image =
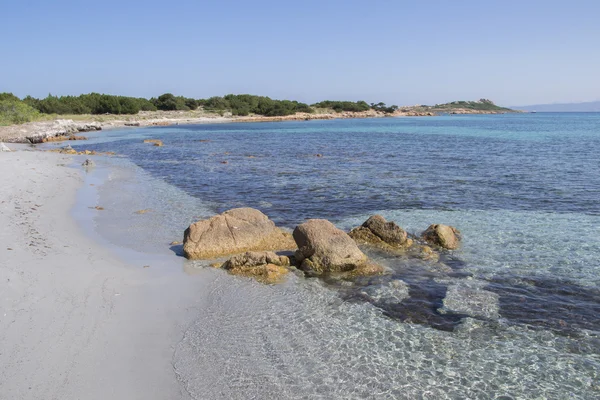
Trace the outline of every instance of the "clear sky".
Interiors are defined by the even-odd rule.
[[[312,102],[325,99],[380,101],[399,105],[439,103],[459,99],[489,98],[503,105],[600,100],[600,1],[476,0],[387,1],[321,0],[288,1],[258,0],[251,1],[133,0],[0,0],[0,92],[8,91],[22,97],[28,94],[38,97],[95,92],[150,97],[166,92],[197,98],[234,93],[247,93]]]

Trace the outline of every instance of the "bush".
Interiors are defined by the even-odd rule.
[[[300,112],[315,112],[312,108],[306,104],[295,101],[283,100],[274,100],[268,97],[245,94],[237,95],[229,94],[223,97],[212,97],[208,99],[198,101],[206,110],[219,111],[230,110],[233,115],[245,116],[251,113],[266,116],[282,116],[291,115]]]
[[[327,100],[312,105],[313,107],[322,108],[329,108],[339,113],[344,111],[355,112],[367,111],[371,108],[366,102],[362,101],[355,102],[347,101],[335,101]]]
[[[19,124],[33,121],[34,120],[39,117],[39,112],[34,108],[18,99],[14,100],[7,97],[3,97],[0,93],[0,125],[4,125]]]

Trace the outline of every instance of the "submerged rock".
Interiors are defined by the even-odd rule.
[[[383,268],[368,261],[367,257],[358,247],[354,240],[343,231],[334,226],[331,222],[321,219],[312,219],[296,227],[293,233],[293,237],[298,247],[295,256],[296,261],[302,269],[316,274],[345,272],[351,275],[368,275],[382,273]]]
[[[366,297],[368,301],[378,304],[399,304],[405,299],[409,297],[409,287],[403,280],[395,279],[382,284],[369,286],[364,287],[361,291],[361,294]]]
[[[92,159],[86,159],[82,164],[82,166],[87,168],[96,166]]]
[[[291,235],[277,227],[268,217],[258,210],[250,208],[236,208],[206,220],[199,221],[189,226],[184,233],[183,248],[185,256],[189,259],[209,259],[249,251],[266,251],[291,250],[297,248]]]
[[[0,142],[0,152],[9,152],[11,151],[4,143]]]
[[[433,224],[428,227],[427,230],[422,233],[422,238],[428,243],[439,246],[443,248],[452,250],[456,249],[460,246],[461,234],[457,229],[451,226],[439,224]]]
[[[230,273],[234,275],[249,277],[253,278],[261,282],[271,284],[277,283],[282,281],[284,277],[289,271],[285,267],[289,266],[290,262],[289,258],[285,256],[279,256],[272,252],[246,252],[246,253],[234,256],[223,264],[221,268],[226,270]]]
[[[479,284],[468,282],[460,282],[448,285],[446,295],[443,301],[443,307],[438,310],[441,313],[463,314],[472,317],[494,320],[499,318],[499,295],[495,293],[482,289]]]
[[[163,146],[163,142],[161,140],[155,139],[146,139],[145,138],[144,143],[150,143],[154,145],[154,146],[161,147]]]
[[[357,243],[367,244],[386,249],[399,249],[408,247],[412,245],[413,241],[407,237],[407,233],[395,223],[391,221],[389,222],[379,215],[372,216],[360,226],[350,231],[349,236],[353,238]]]

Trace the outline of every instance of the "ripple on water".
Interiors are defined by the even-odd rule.
[[[206,270],[207,278],[214,280],[213,294],[209,305],[190,328],[176,350],[174,365],[180,380],[195,398],[245,399],[250,398],[273,399],[319,398],[326,399],[403,398],[461,399],[468,398],[556,398],[587,399],[600,397],[597,379],[600,369],[596,336],[589,334],[577,340],[596,352],[590,354],[565,351],[573,341],[546,331],[530,331],[521,327],[471,320],[455,332],[447,332],[416,324],[399,323],[386,317],[376,308],[367,303],[347,302],[315,280],[305,280],[292,277],[287,284],[279,286],[262,286],[247,280],[226,275],[222,271]]]

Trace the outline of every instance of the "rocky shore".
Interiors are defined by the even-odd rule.
[[[368,118],[401,117],[414,117],[435,116],[441,113],[450,114],[492,114],[503,113],[496,111],[486,111],[456,108],[449,112],[416,106],[403,107],[393,113],[386,113],[372,109],[367,111],[359,112],[339,112],[321,110],[315,113],[297,113],[293,115],[272,117],[259,115],[243,116],[233,116],[229,113],[218,114],[201,111],[164,111],[142,112],[138,114],[124,116],[120,115],[84,116],[82,120],[60,119],[32,122],[18,125],[0,126],[0,142],[36,144],[49,141],[70,140],[77,134],[93,131],[133,127],[178,125],[189,124],[243,122],[270,122],[293,121]]]

